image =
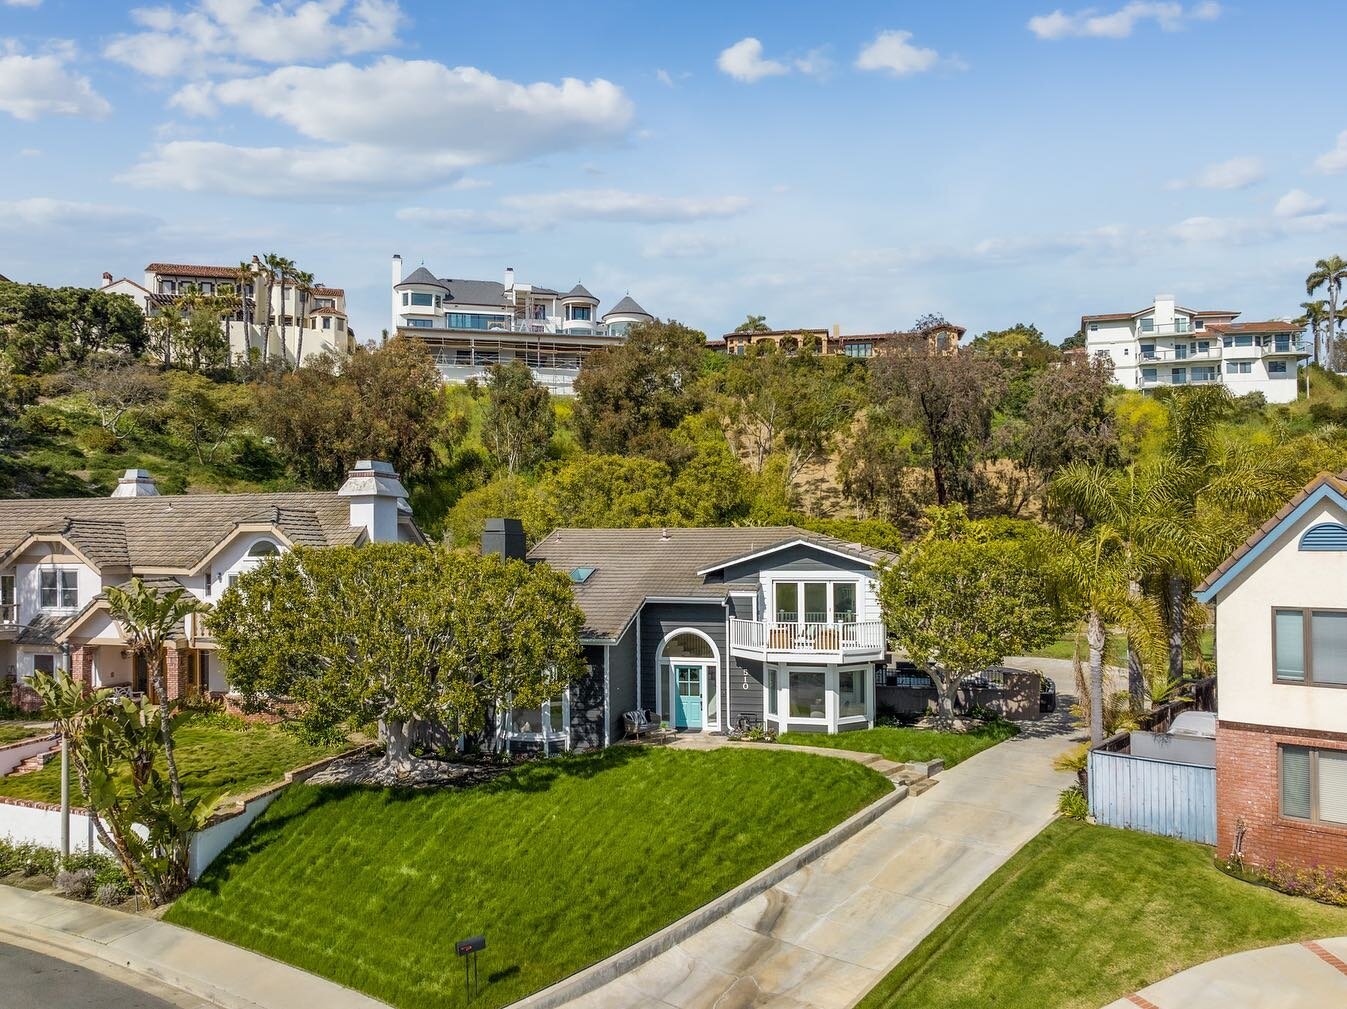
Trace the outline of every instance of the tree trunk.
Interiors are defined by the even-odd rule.
[[[380,719],[378,725],[380,738],[386,745],[384,764],[400,774],[411,771],[414,760],[411,751],[413,720]]]
[[[1141,659],[1129,637],[1127,653],[1129,705],[1134,714],[1139,714],[1146,709],[1147,697],[1147,688],[1142,668]]]
[[[1182,682],[1185,673],[1184,662],[1185,606],[1187,591],[1186,580],[1180,575],[1171,575],[1168,579],[1167,584],[1169,619],[1168,655],[1169,676],[1176,682]]]
[[[163,668],[163,651],[162,647],[155,650],[149,658],[151,675],[157,695],[161,718],[161,736],[163,741],[166,767],[172,797],[175,804],[182,805],[182,790],[176,762],[169,701],[167,694]]]
[[[958,682],[944,677],[931,677],[937,688],[937,727],[944,731],[950,730],[954,723],[954,701],[957,694]]]
[[[282,365],[284,365],[286,360],[287,332],[288,329],[285,303],[286,287],[285,281],[283,276],[280,286],[281,301],[280,302],[280,327],[281,343]]]
[[[938,505],[942,506],[948,505],[948,491],[945,480],[944,468],[942,464],[933,459],[932,464],[932,472],[937,501]]]
[[[1327,329],[1327,355],[1330,369],[1335,372],[1339,370],[1338,366],[1336,345],[1337,317],[1337,306],[1338,288],[1336,280],[1330,277],[1329,287],[1330,305],[1330,314]]]
[[[1090,688],[1090,729],[1092,746],[1103,742],[1104,736],[1104,653],[1106,642],[1106,635],[1104,625],[1099,613],[1092,609],[1089,614],[1087,630],[1087,641],[1089,649]]]

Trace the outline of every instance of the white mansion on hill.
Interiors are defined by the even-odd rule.
[[[146,265],[142,282],[103,273],[101,291],[129,296],[148,318],[168,308],[185,295],[238,297],[240,285],[243,289],[227,326],[231,361],[246,357],[250,350],[262,351],[265,331],[268,358],[295,364],[297,355],[305,361],[326,351],[342,358],[355,350],[356,339],[346,314],[345,289],[318,285],[305,289],[286,283],[284,290],[255,255],[245,271],[242,267],[157,263]]]
[[[595,350],[622,343],[631,326],[654,318],[628,295],[600,316],[598,299],[578,283],[567,292],[516,282],[513,268],[506,268],[503,282],[439,278],[422,266],[405,275],[401,256],[393,255],[391,267],[391,333],[422,339],[428,345],[446,382],[457,383],[484,377],[490,364],[521,359],[529,365],[538,381],[557,393],[570,394],[584,356]]]
[[[1197,311],[1176,305],[1173,295],[1157,295],[1152,305],[1136,311],[1083,316],[1081,320],[1088,355],[1107,354],[1115,367],[1115,381],[1126,388],[1146,390],[1181,385],[1223,384],[1236,396],[1259,391],[1272,403],[1295,402],[1298,392],[1298,365],[1308,355],[1299,340],[1303,327],[1285,321],[1235,322],[1238,312],[1226,310]]]

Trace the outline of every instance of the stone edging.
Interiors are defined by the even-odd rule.
[[[228,806],[216,810],[195,829],[199,831],[241,815],[247,811],[248,804],[268,795],[281,790],[296,782],[304,781],[336,761],[357,755],[373,748],[375,743],[365,743],[343,752],[320,759],[286,772],[281,780],[260,786],[252,792],[232,798]]]
[[[907,786],[896,783],[894,789],[827,832],[802,846],[733,889],[717,897],[655,933],[580,971],[539,991],[510,1004],[509,1009],[555,1009],[624,975],[688,938],[779,883],[796,871],[830,852],[906,798]]]
[[[49,729],[37,729],[32,736],[5,744],[0,744],[0,751],[17,748],[30,745],[35,742],[42,740],[59,741],[60,734]]]

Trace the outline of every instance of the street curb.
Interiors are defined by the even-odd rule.
[[[717,921],[755,897],[770,889],[798,870],[838,847],[906,798],[908,794],[907,786],[895,783],[894,789],[819,837],[807,843],[735,888],[723,894],[664,928],[603,960],[545,988],[510,1004],[508,1009],[554,1009],[597,989],[628,973]]]

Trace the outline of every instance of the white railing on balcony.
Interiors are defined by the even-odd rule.
[[[1172,323],[1154,324],[1148,329],[1144,325],[1138,324],[1137,334],[1143,338],[1153,336],[1186,336],[1198,333],[1205,333],[1206,329],[1197,329],[1187,320],[1178,320]]]
[[[18,623],[18,609],[17,604],[11,603],[6,604],[0,604],[0,626],[7,625],[12,625]]]
[[[786,652],[802,654],[881,653],[887,641],[882,621],[840,622],[783,622],[730,619],[730,643],[732,649],[768,652]]]
[[[1190,350],[1186,346],[1182,349],[1159,347],[1149,350],[1143,348],[1138,353],[1139,360],[1144,363],[1180,363],[1190,361],[1198,361],[1209,360],[1221,357],[1222,347],[1219,342],[1213,342],[1205,349]]]

